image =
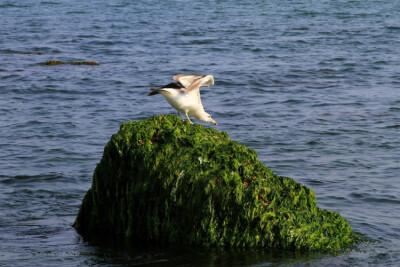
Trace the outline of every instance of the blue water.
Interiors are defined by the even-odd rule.
[[[0,0],[0,266],[69,266],[120,265],[183,266],[274,266],[278,265],[337,266],[396,266],[400,261],[400,55],[400,1],[276,1],[143,1],[66,1]],[[208,249],[173,246],[136,245],[83,240],[71,227],[84,195],[91,185],[91,176],[108,140],[122,122],[144,119],[157,114],[176,113],[161,96],[147,97],[148,89],[169,83],[175,74],[192,72],[215,75],[215,85],[201,90],[204,107],[218,123],[217,129],[228,133],[232,139],[256,150],[260,160],[277,174],[291,177],[314,190],[320,207],[338,212],[348,220],[356,233],[370,240],[357,248],[339,255],[329,255],[268,250]],[[40,66],[46,60],[79,61],[87,60],[99,62],[101,66]]]

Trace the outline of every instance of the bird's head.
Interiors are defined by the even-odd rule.
[[[207,113],[204,113],[206,114],[202,117],[202,121],[205,122],[210,122],[217,126],[218,125],[216,121],[212,119],[211,115]]]

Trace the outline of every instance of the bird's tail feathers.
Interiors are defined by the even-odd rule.
[[[151,96],[159,93],[159,90],[157,89],[152,88],[148,89],[152,91],[146,96]]]

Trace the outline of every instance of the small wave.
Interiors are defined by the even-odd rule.
[[[122,8],[127,7],[131,4],[128,2],[124,3],[114,4],[110,4],[106,5],[109,7],[116,8]]]
[[[58,2],[46,1],[41,1],[40,4],[43,5],[57,5],[62,4]]]
[[[386,29],[393,31],[399,31],[400,30],[400,26],[386,26]]]
[[[381,61],[377,61],[373,62],[373,64],[380,65],[386,65],[389,63],[387,61],[379,60]]]
[[[6,4],[2,4],[1,3],[0,8],[26,8],[31,6],[25,5],[21,5],[8,3]]]
[[[194,45],[200,45],[213,44],[219,41],[217,40],[219,39],[214,39],[215,38],[211,39],[203,39],[193,40],[189,42],[189,44]]]
[[[82,10],[78,10],[76,11],[69,11],[65,13],[68,15],[76,15],[83,14],[87,14],[87,12]]]
[[[54,181],[66,178],[58,174],[44,174],[42,175],[22,175],[12,176],[0,175],[0,183],[5,184],[26,183],[36,182],[41,181]]]
[[[390,129],[399,129],[400,128],[400,124],[397,124],[393,125],[386,126],[383,128]]]
[[[99,38],[101,37],[97,35],[87,34],[85,35],[78,35],[77,37],[84,39],[95,38]]]
[[[94,91],[90,91],[90,90],[86,91],[72,90],[62,89],[58,89],[50,87],[46,88],[38,88],[18,89],[13,89],[9,91],[11,92],[21,94],[30,94],[34,95],[43,94],[53,94],[72,95],[106,95],[106,93],[107,92],[98,90]],[[21,77],[18,75],[12,75],[12,77],[8,76],[2,78],[10,78]]]
[[[363,199],[363,201],[371,203],[385,203],[396,204],[400,204],[400,199],[394,196],[379,197],[375,197],[368,194],[360,194],[352,193],[351,196],[357,198]]]
[[[288,104],[299,104],[304,103],[304,100],[294,99],[289,99],[285,101],[283,101],[283,103]]]
[[[61,53],[61,51],[60,50],[49,47],[32,47],[34,48],[30,48],[28,51],[24,50],[5,49],[0,49],[0,54],[6,54],[33,55],[53,54]]]
[[[324,13],[320,12],[307,10],[299,9],[295,9],[294,12],[301,16],[310,17],[315,17],[320,15],[324,15]]]
[[[293,30],[298,31],[307,31],[310,29],[307,27],[301,26],[303,27],[297,27],[293,28]]]
[[[39,52],[33,52],[25,51],[21,51],[10,49],[1,49],[0,52],[2,54],[24,54],[28,55],[32,54],[41,55],[41,53]]]
[[[304,183],[309,184],[307,185],[312,185],[316,186],[321,185],[327,183],[327,181],[323,181],[315,179],[305,178],[307,179],[303,179]]]

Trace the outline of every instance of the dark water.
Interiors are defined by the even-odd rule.
[[[396,266],[400,261],[400,42],[400,1],[233,1],[75,1],[8,1],[0,0],[0,266],[77,266],[110,265],[188,266],[259,265]],[[314,253],[297,253],[268,250],[211,249],[137,244],[107,243],[100,241],[86,242],[71,227],[85,192],[91,187],[91,176],[106,143],[122,122],[147,118],[153,115],[175,112],[161,96],[146,97],[148,88],[169,83],[174,74],[198,72],[215,75],[215,86],[202,90],[203,105],[219,124],[217,129],[226,131],[234,139],[257,151],[260,159],[277,174],[291,177],[314,190],[320,207],[340,212],[347,219],[358,234],[374,241],[364,243],[358,248],[337,256]],[[89,60],[100,62],[101,66],[42,66],[38,64],[48,60],[78,61]]]

